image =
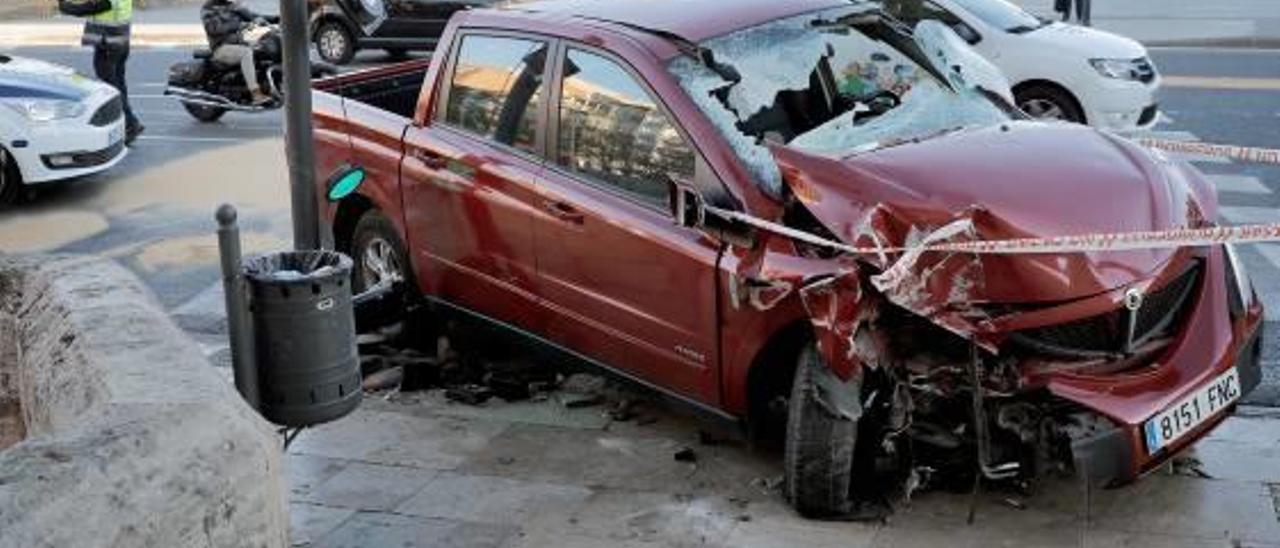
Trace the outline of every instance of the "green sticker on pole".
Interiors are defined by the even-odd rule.
[[[345,165],[331,177],[328,185],[327,198],[330,202],[336,202],[341,200],[354,193],[365,180],[365,171],[361,167]]]

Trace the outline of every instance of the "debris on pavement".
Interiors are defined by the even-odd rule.
[[[564,394],[560,396],[560,401],[563,406],[570,409],[598,406],[604,403],[604,398],[599,394],[594,394],[586,395],[569,393],[571,394]]]
[[[469,405],[480,405],[487,401],[494,395],[491,390],[483,386],[472,384],[468,384],[449,388],[445,392],[445,396],[448,400]]]
[[[1184,455],[1173,458],[1170,463],[1170,474],[1205,479],[1213,479],[1212,475],[1203,470],[1203,462],[1194,456]]]
[[[602,393],[606,386],[606,380],[601,376],[584,373],[575,373],[566,378],[560,387],[564,392],[568,393],[584,395],[594,395]]]
[[[698,457],[695,451],[691,448],[687,447],[683,447],[674,453],[674,460],[678,462],[682,462],[693,463],[698,461]]]
[[[400,386],[403,378],[404,369],[400,366],[396,366],[380,370],[363,378],[362,388],[367,391],[378,391]]]

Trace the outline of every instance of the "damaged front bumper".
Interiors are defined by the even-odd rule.
[[[1228,312],[1228,293],[1221,282],[1223,262],[1220,250],[1214,250],[1208,278],[1201,289],[1198,301],[1179,339],[1167,353],[1151,366],[1134,373],[1096,375],[1054,374],[1045,386],[1052,395],[1079,405],[1097,415],[1088,428],[1078,430],[1071,440],[1071,449],[1077,473],[1098,484],[1124,484],[1156,469],[1173,457],[1202,438],[1235,411],[1239,399],[1212,413],[1174,439],[1152,450],[1145,427],[1147,422],[1189,398],[1234,369],[1239,382],[1239,398],[1243,398],[1260,384],[1262,376],[1260,360],[1262,308],[1255,302],[1236,318]]]

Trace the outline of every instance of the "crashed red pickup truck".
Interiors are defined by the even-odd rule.
[[[805,515],[835,517],[855,514],[866,495],[919,481],[922,470],[937,476],[1016,480],[1071,469],[1095,481],[1121,483],[1138,478],[1206,434],[1259,382],[1260,305],[1231,245],[995,255],[921,250],[926,244],[1206,227],[1218,216],[1215,192],[1194,168],[1116,136],[1082,126],[1031,122],[1010,106],[998,75],[937,22],[906,29],[872,4],[840,0],[740,0],[730,9],[709,0],[554,0],[465,12],[452,18],[434,58],[318,81],[314,100],[321,196],[355,170],[366,178],[352,196],[320,202],[330,244],[357,258],[356,289],[404,280],[439,311],[481,320],[650,386],[715,416],[744,425],[752,436],[785,440],[786,497]]]

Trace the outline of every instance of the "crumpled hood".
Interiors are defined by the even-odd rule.
[[[1169,229],[1188,226],[1201,210],[1182,178],[1172,182],[1145,151],[1122,139],[1083,126],[1026,122],[1011,123],[964,131],[924,141],[841,158],[818,156],[783,146],[772,149],[787,184],[823,225],[850,245],[912,245],[956,220],[971,219],[971,227],[960,238],[1001,239]],[[1131,251],[1033,255],[982,255],[981,280],[967,281],[965,299],[974,302],[1034,302],[1061,301],[1094,295],[1151,276],[1175,254],[1169,248]],[[866,258],[883,269],[891,265],[894,257]]]

